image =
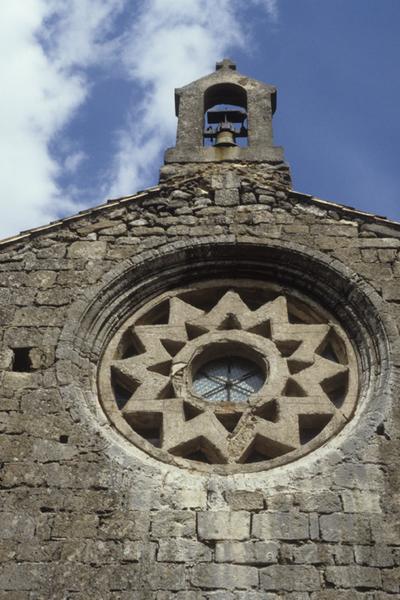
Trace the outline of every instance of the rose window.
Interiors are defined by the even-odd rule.
[[[232,284],[222,281],[204,283],[166,293],[142,306],[117,332],[104,353],[99,375],[99,385],[102,404],[114,426],[127,438],[146,452],[169,463],[227,472],[265,468],[295,459],[321,445],[344,426],[354,411],[357,395],[357,363],[352,345],[337,321],[322,308],[295,291],[251,281]]]

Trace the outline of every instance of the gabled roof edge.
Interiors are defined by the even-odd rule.
[[[135,194],[114,199],[110,199],[99,205],[80,211],[73,215],[57,220],[51,222],[45,225],[23,231],[16,235],[0,240],[0,247],[5,246],[14,242],[30,238],[34,235],[43,232],[55,229],[66,223],[76,221],[83,217],[100,211],[106,209],[111,209],[124,204],[132,200],[134,200],[149,196],[156,192],[161,190],[161,186],[155,186],[142,191],[140,191]]]
[[[108,200],[100,205],[80,211],[76,214],[51,222],[45,225],[23,231],[16,235],[0,240],[0,248],[5,247],[15,242],[23,241],[43,232],[54,230],[66,223],[77,221],[83,217],[106,209],[112,209],[134,200],[140,199],[161,191],[165,186],[173,182],[170,180],[159,185],[140,191],[135,194]],[[376,223],[380,225],[400,231],[400,222],[391,220],[386,217],[363,211],[341,204],[321,199],[315,196],[294,190],[290,190],[289,195],[325,210],[329,209],[340,211],[344,217],[359,217],[370,222]],[[179,185],[201,178],[200,174],[196,176],[184,179],[180,178]]]
[[[358,216],[368,220],[378,222],[379,224],[398,227],[400,228],[400,222],[392,220],[387,217],[364,211],[359,210],[349,206],[331,201],[321,199],[315,196],[291,190],[289,194],[304,201],[311,203],[325,210],[329,209],[338,210],[345,214],[354,218]]]

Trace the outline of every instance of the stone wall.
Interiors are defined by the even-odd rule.
[[[135,197],[123,199],[3,243],[0,255],[1,390],[0,421],[1,433],[0,600],[174,599],[179,600],[348,600],[386,600],[400,597],[399,428],[398,388],[400,301],[400,226],[290,191],[286,169],[227,166],[188,169],[184,174],[165,173],[163,184]],[[169,256],[184,247],[188,262],[195,248],[216,246],[223,242],[231,247],[242,244],[297,250],[346,275],[352,287],[345,300],[357,307],[357,289],[371,302],[369,336],[383,362],[369,365],[379,386],[365,396],[356,415],[337,437],[302,459],[270,471],[232,476],[202,474],[161,463],[136,449],[111,427],[100,408],[95,391],[95,371],[101,347],[92,349],[80,324],[91,320],[91,331],[96,329],[95,299],[105,304],[117,278],[127,272],[135,283],[153,259],[168,267]]]

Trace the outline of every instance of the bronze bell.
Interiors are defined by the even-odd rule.
[[[223,147],[232,146],[238,146],[235,142],[235,133],[233,128],[230,123],[224,122],[219,125],[217,134],[216,139],[215,146]]]

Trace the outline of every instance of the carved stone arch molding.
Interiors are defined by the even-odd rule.
[[[289,463],[321,447],[340,444],[344,452],[349,443],[366,443],[389,407],[393,355],[389,345],[397,336],[379,295],[357,275],[334,259],[296,245],[272,241],[267,244],[234,242],[222,237],[167,245],[159,251],[144,252],[110,271],[101,285],[89,291],[73,305],[60,341],[57,357],[73,362],[74,383],[63,390],[67,397],[93,398],[87,403],[105,435],[124,440],[122,446],[135,448],[135,455],[148,456],[168,464],[197,471],[224,474],[261,471]]]

